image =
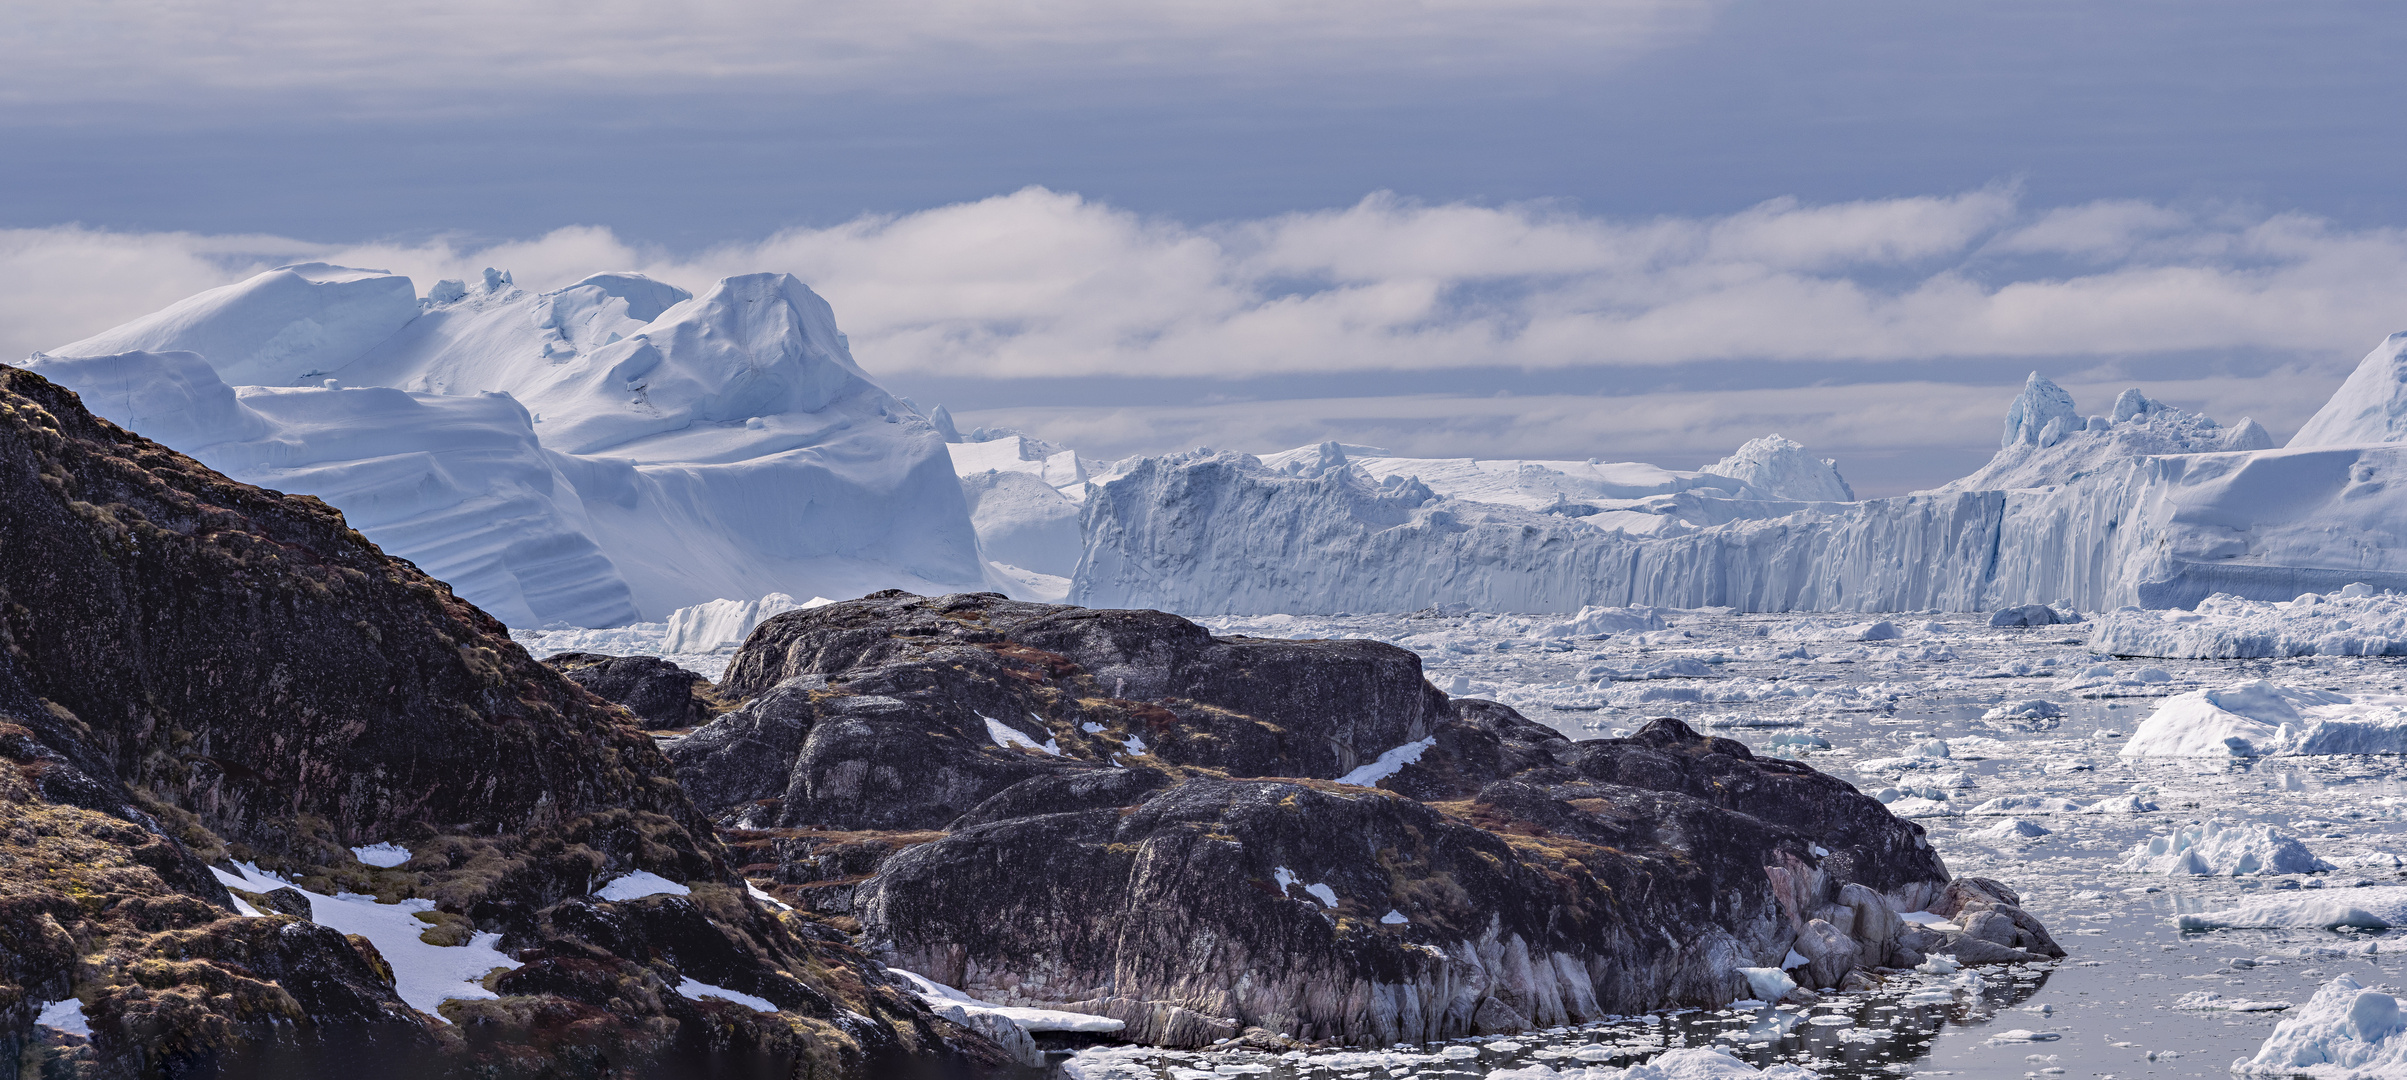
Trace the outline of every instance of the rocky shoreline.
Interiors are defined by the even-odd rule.
[[[1379,1044],[1521,1030],[1655,1008],[1851,984],[1940,954],[1980,963],[2062,955],[2004,885],[1951,877],[1918,828],[1842,781],[1666,720],[1621,739],[1573,741],[1494,702],[1452,698],[1428,684],[1413,653],[1375,642],[1219,638],[1174,615],[1016,603],[992,594],[880,594],[765,621],[715,687],[655,659],[582,656],[535,663],[493,619],[363,538],[323,503],[237,483],[101,419],[39,375],[0,366],[0,965],[0,1077],[317,1075],[332,1062],[367,1076],[1006,1076],[1044,1061],[1028,1032],[1059,1028],[1167,1046]],[[498,958],[450,996],[414,989],[421,957],[474,946]],[[404,940],[334,928],[343,910],[416,914]],[[88,1036],[34,1023],[69,1003]],[[948,999],[889,966],[966,992]]]

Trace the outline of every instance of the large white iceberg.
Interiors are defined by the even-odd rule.
[[[2377,886],[2295,890],[2249,896],[2230,907],[2176,915],[2173,922],[2181,930],[2244,929],[2332,929],[2340,927],[2375,930],[2407,925],[2407,887],[2381,887]]]
[[[727,278],[702,297],[634,274],[600,274],[551,293],[527,293],[492,271],[478,288],[442,281],[421,301],[400,275],[311,264],[270,271],[29,360],[28,367],[80,393],[93,410],[245,482],[323,497],[382,548],[413,561],[511,625],[619,626],[724,596],[851,595],[889,586],[934,591],[981,587],[988,579],[945,444],[930,420],[878,387],[856,366],[825,302],[787,274]]]
[[[2255,681],[2185,693],[2164,699],[2124,744],[2119,755],[2128,758],[2169,757],[2238,757],[2407,753],[2407,697],[2388,695],[2355,699],[2335,692]]]
[[[2312,854],[2301,841],[2266,825],[2239,824],[2210,820],[2199,824],[2179,827],[2169,834],[2151,837],[2130,849],[2116,868],[2127,872],[2163,875],[2225,876],[2309,874],[2332,868]]]
[[[2407,1013],[2395,995],[2367,987],[2345,973],[2326,982],[2306,1004],[2290,1011],[2275,1027],[2254,1057],[2233,1062],[2234,1073],[2286,1076],[2304,1075],[2329,1079],[2407,1076]]]
[[[2370,656],[2407,655],[2407,598],[2395,593],[2376,593],[2369,585],[2354,583],[2332,594],[2305,593],[2286,601],[2261,601],[2220,594],[2206,598],[2189,610],[2127,610],[2101,614],[2090,632],[2091,649],[2118,656],[2224,659],[2316,655]]]
[[[2010,407],[1998,454],[1979,472],[1928,493],[1855,502],[1829,501],[1844,483],[1784,440],[1760,440],[1702,473],[1626,463],[1399,458],[1373,448],[1328,443],[1261,458],[1203,451],[1118,463],[1082,506],[1083,552],[1068,592],[1077,603],[1163,607],[1203,614],[1403,610],[1448,603],[1489,610],[1566,612],[1590,605],[1726,606],[1742,610],[1978,611],[2066,601],[2079,610],[2188,607],[2217,594],[2276,601],[2350,586],[2407,587],[2407,489],[2386,479],[2407,469],[2407,444],[2386,441],[2280,448],[2251,420],[2228,427],[2127,390],[2104,415],[2079,416],[2068,393],[2036,373]],[[2387,372],[2393,360],[2379,350],[2360,371]]]

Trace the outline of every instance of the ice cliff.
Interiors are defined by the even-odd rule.
[[[308,263],[269,271],[32,359],[27,366],[79,392],[96,412],[251,484],[323,497],[382,548],[411,560],[512,625],[616,626],[719,598],[752,598],[775,592],[848,596],[887,586],[943,591],[985,581],[965,500],[936,425],[874,384],[853,361],[827,303],[789,275],[759,274],[724,279],[702,297],[635,274],[599,274],[554,292],[528,293],[494,270],[480,282],[438,281],[421,301],[405,276]]]
[[[2359,583],[2407,589],[2407,493],[2389,482],[2407,463],[2407,445],[2383,440],[2277,448],[2253,420],[2227,427],[2126,390],[2107,413],[2083,418],[2065,390],[2035,373],[2008,409],[1997,456],[1973,476],[1930,492],[1857,502],[1825,497],[1849,492],[1834,468],[1784,439],[1760,440],[1705,472],[1681,474],[1648,466],[1389,458],[1332,443],[1265,458],[1203,452],[1134,461],[1085,496],[1082,553],[1067,597],[1074,603],[1224,613],[1408,610],[1452,602],[1490,611],[1574,611],[1585,605],[1729,606],[1742,610],[1980,610],[2065,600],[2082,609],[2189,607],[2216,593],[2274,601]],[[2326,412],[2383,413],[2404,338],[2394,337],[2367,359]],[[2347,438],[2378,434],[2361,423]]]

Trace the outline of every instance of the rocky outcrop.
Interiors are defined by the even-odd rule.
[[[651,728],[675,730],[700,726],[722,711],[707,677],[655,656],[619,656],[574,652],[551,655],[542,662],[603,699],[621,705]]]
[[[1660,719],[1630,738],[1573,741],[1494,702],[1449,698],[1426,684],[1414,654],[1382,643],[1218,638],[1172,615],[1016,603],[990,593],[928,599],[893,592],[772,619],[755,632],[719,689],[744,706],[667,747],[680,779],[705,811],[732,825],[753,876],[777,880],[779,897],[832,915],[883,959],[993,1002],[1093,1013],[1126,1021],[1125,1037],[1192,1047],[1243,1034],[1372,1045],[1519,1030],[1672,1005],[1718,1005],[1748,993],[1743,967],[1780,967],[1795,952],[1798,983],[1826,988],[1948,951],[1996,961],[2062,955],[2006,889],[1980,879],[1953,881],[1919,828],[1838,779]],[[1960,917],[1961,931],[1905,924],[1901,911]]]
[[[35,1059],[48,1076],[242,1075],[371,1057],[406,1074],[615,1076],[665,1058],[700,1054],[798,1076],[868,1075],[907,1060],[1002,1061],[993,1044],[932,1016],[851,949],[809,936],[754,901],[705,818],[668,777],[668,763],[625,715],[527,656],[496,622],[408,564],[385,556],[321,502],[240,484],[87,413],[73,395],[27,372],[0,366],[0,759],[0,1041],[0,1077]],[[517,968],[486,978],[495,998],[444,1001],[433,1017],[403,1001],[393,967],[372,943],[305,920],[308,897],[259,894],[248,917],[212,871],[238,860],[281,874],[321,897],[344,891],[424,902],[429,946],[492,934]],[[76,999],[93,1032],[88,1045],[34,1051],[33,1018],[46,1002]],[[594,896],[596,885],[639,870],[686,890],[616,902]],[[777,1013],[673,992],[689,978],[774,1001]],[[364,865],[351,848],[391,842],[412,856],[398,866]]]

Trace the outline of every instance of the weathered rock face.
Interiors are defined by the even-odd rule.
[[[1517,1030],[1677,1004],[1720,1004],[1746,994],[1741,967],[1778,967],[1795,949],[1806,986],[1836,986],[1852,972],[1917,963],[1933,949],[2018,961],[2062,953],[2001,885],[1950,876],[1917,827],[1838,779],[1660,719],[1629,739],[1573,741],[1494,702],[1449,699],[1426,684],[1412,653],[1376,642],[1220,640],[1173,616],[1016,603],[988,594],[931,598],[885,594],[772,619],[745,645],[720,690],[746,705],[668,747],[681,779],[706,811],[736,825],[754,875],[778,879],[780,897],[839,916],[886,960],[996,1002],[1092,1012],[1125,1020],[1129,1038],[1192,1047],[1258,1027],[1289,1038],[1372,1044]],[[1419,743],[1419,755],[1367,788],[1332,780],[1390,749]],[[1973,920],[1956,933],[1906,927],[1897,913],[1922,909]]]
[[[989,797],[1064,762],[1140,757],[1238,775],[1337,776],[1400,744],[1427,737],[1450,713],[1445,696],[1421,679],[1417,656],[1376,642],[1215,638],[1193,623],[1159,612],[1094,610],[1010,601],[992,593],[927,599],[891,592],[771,619],[754,632],[718,687],[721,697],[749,704],[683,740],[673,752],[680,780],[701,806],[729,821],[757,825],[895,829],[940,828]],[[1016,739],[1054,752],[996,752]]]
[[[324,1054],[347,1038],[374,1043],[379,1060],[504,1076],[571,1071],[601,1077],[676,1053],[708,1052],[808,1075],[859,1075],[900,1060],[941,1058],[960,1029],[935,1020],[850,950],[803,936],[757,904],[654,747],[621,713],[525,655],[498,624],[404,562],[387,558],[321,503],[239,484],[88,414],[74,396],[28,372],[0,366],[0,759],[0,1041],[0,1076],[14,1075],[43,1002],[80,998],[94,1039],[43,1067],[89,1077],[238,1072],[269,1058]],[[207,863],[251,859],[312,889],[430,899],[442,924],[495,932],[522,966],[493,981],[499,1000],[445,1002],[443,1024],[403,1003],[375,946],[287,914],[295,905],[262,895],[270,915],[241,918]],[[689,885],[691,894],[613,903],[590,897],[596,883],[638,869]],[[688,977],[770,998],[785,1009],[771,1014],[667,990]],[[398,841],[416,855],[398,868],[361,865],[349,846]]]
[[[622,705],[649,726],[661,729],[687,729],[706,723],[720,711],[707,678],[656,656],[616,656],[587,653],[562,653],[545,658],[543,663],[604,700]]]

